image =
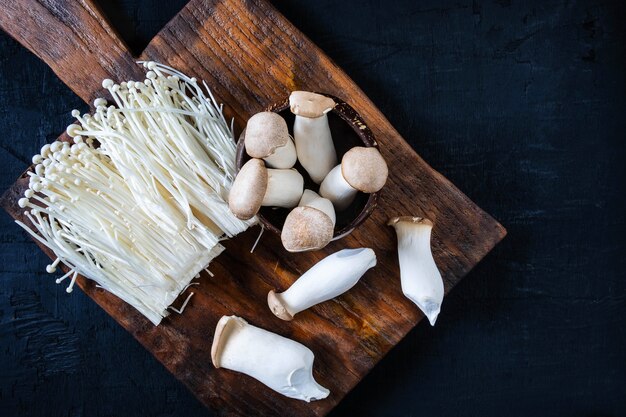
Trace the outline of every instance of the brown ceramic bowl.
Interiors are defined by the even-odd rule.
[[[329,94],[319,93],[331,98],[338,104],[327,114],[330,128],[339,162],[348,150],[355,146],[378,147],[377,143],[371,131],[366,125],[360,115],[348,104],[342,100]],[[365,220],[372,212],[376,206],[380,192],[369,194],[359,192],[353,202],[347,209],[336,213],[337,217],[333,240],[336,240],[349,234]],[[257,216],[263,227],[279,235],[290,209],[266,207],[262,207]],[[286,121],[291,135],[293,136],[293,127],[295,116],[290,112],[288,99],[283,102],[272,106],[268,109],[281,115]],[[237,144],[236,163],[238,171],[250,158],[245,151],[244,140],[245,130],[240,137]],[[310,189],[319,192],[319,186],[312,181],[298,161],[295,167],[303,176],[305,181],[305,189]]]

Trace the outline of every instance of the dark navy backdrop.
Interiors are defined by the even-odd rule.
[[[345,400],[331,416],[429,416],[626,415],[626,257],[625,220],[626,44],[625,7],[621,1],[383,1],[342,1],[318,0],[309,2],[279,1],[276,6],[353,77],[419,154],[507,227],[510,235],[448,296],[435,329],[422,322]],[[209,414],[160,364],[79,290],[70,296],[43,271],[48,260],[4,213],[0,217],[0,416],[201,416]],[[65,129],[72,108],[87,108],[48,68],[4,34],[0,34],[0,189],[6,189],[29,164],[30,156]],[[186,1],[115,0],[102,5],[132,47],[139,51]]]

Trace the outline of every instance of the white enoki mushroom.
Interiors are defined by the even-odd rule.
[[[314,357],[313,352],[305,346],[295,341],[249,324],[241,318],[236,316],[223,316],[217,324],[211,350],[212,362],[216,368],[224,368],[243,373],[256,379],[275,391],[283,395],[308,402],[325,398],[329,395],[330,391],[317,383],[314,378],[312,372]]]
[[[400,269],[402,290],[406,297],[413,301],[427,317],[431,325],[434,325],[440,311],[444,295],[443,280],[432,255],[430,241],[433,224],[430,220],[417,217],[404,216],[390,219],[388,225],[393,226],[396,231],[398,242],[398,254]]]
[[[183,216],[187,228],[199,227],[212,228],[214,232],[222,231],[231,238],[251,225],[230,215],[226,199],[235,174],[235,147],[232,132],[229,128],[218,105],[207,88],[210,97],[206,97],[198,82],[171,68],[152,62],[141,62],[148,69],[146,82],[126,82],[118,85],[109,80],[103,80],[103,87],[108,90],[116,104],[107,108],[98,101],[95,115],[86,117],[74,113],[82,126],[72,125],[67,129],[70,136],[82,135],[97,140],[103,152],[113,160],[116,167],[127,182],[140,207],[152,216],[156,216],[173,230],[179,230],[183,225],[180,220]]]
[[[156,324],[167,314],[165,310],[193,277],[221,252],[222,248],[218,243],[218,236],[214,236],[208,241],[209,236],[196,234],[196,230],[183,229],[180,233],[172,233],[160,227],[159,222],[137,209],[132,195],[123,179],[115,170],[109,158],[93,147],[75,145],[73,154],[70,145],[56,142],[52,145],[57,151],[43,161],[50,161],[43,176],[31,175],[31,189],[39,189],[39,193],[20,199],[19,206],[31,210],[24,212],[36,231],[19,222],[33,237],[51,249],[58,258],[45,269],[53,274],[61,261],[71,270],[64,276],[56,280],[58,284],[73,276],[67,292],[71,292],[78,273],[93,279],[102,287],[128,302]],[[203,243],[210,243],[210,248],[205,247]]]
[[[225,200],[234,177],[234,143],[231,132],[213,98],[205,97],[197,82],[169,68],[151,62],[143,64],[149,69],[145,82],[125,82],[118,85],[107,79],[102,83],[111,93],[118,106],[105,108],[103,99],[95,100],[96,111],[93,116],[71,112],[82,124],[69,126],[67,130],[75,144],[56,142],[42,147],[41,153],[32,157],[37,166],[30,174],[29,188],[19,202],[34,229],[18,221],[33,237],[53,251],[58,258],[45,269],[52,274],[62,262],[70,271],[56,282],[72,277],[68,292],[72,290],[78,274],[91,278],[100,286],[132,305],[156,325],[168,314],[166,309],[188,285],[224,248],[218,243],[225,235],[231,236],[246,229],[251,222],[243,222],[231,215]]]
[[[368,270],[376,265],[376,256],[373,250],[369,248],[360,248],[356,249],[345,249],[328,256],[317,263],[293,283],[285,292],[277,293],[271,290],[268,294],[268,304],[272,312],[278,317],[284,320],[292,320],[296,314],[315,305],[339,296],[354,286],[364,274]]]

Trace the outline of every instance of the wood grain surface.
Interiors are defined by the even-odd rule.
[[[158,34],[139,58],[160,61],[206,81],[219,101],[227,102],[226,117],[234,117],[238,131],[250,115],[283,99],[294,89],[324,91],[342,98],[358,110],[376,136],[384,157],[390,164],[390,179],[380,198],[379,207],[358,231],[318,252],[292,255],[283,250],[277,237],[267,233],[253,255],[249,251],[257,234],[254,229],[226,243],[227,251],[210,266],[215,277],[203,276],[187,311],[181,316],[171,316],[156,328],[126,304],[81,278],[78,285],[132,334],[206,405],[223,415],[325,415],[422,317],[417,308],[401,294],[393,230],[384,226],[389,217],[399,215],[422,215],[434,220],[433,250],[448,292],[505,234],[505,230],[417,155],[362,92],[331,60],[265,1],[192,1]],[[63,81],[87,102],[102,94],[101,79],[137,79],[143,73],[131,55],[91,1],[25,1],[0,4],[0,26],[45,61]],[[282,397],[252,379],[226,370],[211,367],[210,346],[216,321],[224,314],[238,314],[253,324],[300,341],[315,352],[315,378],[332,391],[328,399],[309,404]],[[343,247],[373,247],[379,262],[350,293],[301,313],[294,322],[283,322],[272,316],[264,302],[269,289],[283,290],[319,259]],[[16,202],[28,182],[23,177],[3,196],[2,205],[15,219],[22,216]]]

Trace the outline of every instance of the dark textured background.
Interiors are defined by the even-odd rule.
[[[342,403],[331,416],[429,416],[626,415],[626,223],[624,219],[626,178],[626,8],[621,1],[394,1],[342,1],[319,0],[308,2],[282,1],[274,3],[284,14],[350,74],[421,156],[509,229],[509,236],[447,297],[435,329],[422,322]],[[203,416],[209,414],[159,363],[79,290],[70,296],[44,270],[48,260],[5,213],[1,215],[0,337],[0,416]],[[87,107],[43,64],[2,32],[0,36],[0,189],[5,190],[29,164],[30,157],[46,142],[53,141],[71,120],[70,109]],[[104,8],[131,47],[138,52],[186,1],[119,0],[103,2]]]

